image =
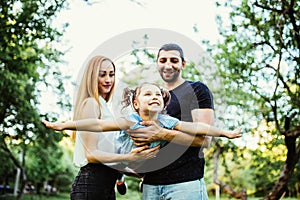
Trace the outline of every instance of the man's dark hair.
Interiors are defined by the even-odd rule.
[[[173,43],[168,43],[170,44],[164,44],[159,50],[157,56],[157,60],[159,55],[159,54],[161,50],[167,51],[176,50],[180,53],[180,56],[182,60],[183,63],[184,59],[184,56],[182,48],[178,45]]]

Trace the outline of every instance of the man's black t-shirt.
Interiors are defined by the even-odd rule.
[[[204,159],[202,149],[201,147],[189,147],[173,143],[169,143],[159,151],[156,158],[147,161],[143,164],[145,172],[144,183],[152,185],[161,185],[179,183],[199,179],[203,177],[205,160]],[[191,111],[195,109],[199,109],[208,108],[213,109],[213,98],[211,93],[205,84],[198,82],[186,81],[176,88],[170,91],[171,97],[171,101],[167,108],[167,114],[182,121],[193,121]],[[148,172],[148,170],[155,170]]]

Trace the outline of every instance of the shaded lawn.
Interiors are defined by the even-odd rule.
[[[48,196],[46,195],[28,194],[24,194],[22,200],[69,200],[69,193],[61,193],[57,195],[52,195]],[[133,191],[129,190],[125,195],[121,195],[117,193],[117,200],[141,200],[141,196],[142,196],[141,192],[137,191]],[[0,195],[0,200],[14,200],[17,198],[10,195]],[[248,197],[248,200],[257,200],[262,199],[261,197]],[[222,197],[221,196],[220,200],[234,200],[234,198]],[[283,198],[283,200],[297,200],[297,198]],[[215,200],[215,198],[214,196],[210,196],[209,199],[211,200]]]

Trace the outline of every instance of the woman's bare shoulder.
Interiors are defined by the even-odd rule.
[[[82,109],[82,113],[85,118],[88,117],[96,117],[96,118],[100,117],[100,113],[101,111],[98,103],[95,98],[90,97],[84,100],[86,101],[83,102]]]

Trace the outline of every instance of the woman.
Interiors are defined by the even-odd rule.
[[[146,147],[137,148],[126,154],[114,154],[114,139],[117,133],[116,132],[97,133],[82,131],[76,134],[74,154],[74,164],[81,169],[73,182],[70,197],[73,199],[79,200],[94,199],[100,199],[115,200],[115,193],[114,188],[119,172],[112,166],[119,162],[149,159],[155,156],[159,148],[146,149]],[[109,59],[102,56],[95,56],[89,61],[80,84],[74,110],[74,120],[89,118],[102,119],[111,119],[113,118],[108,107],[107,103],[111,98],[115,84],[115,64]]]

